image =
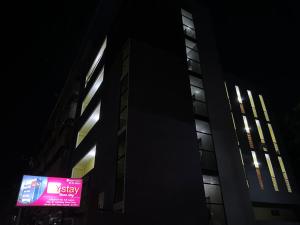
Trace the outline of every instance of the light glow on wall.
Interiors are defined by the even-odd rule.
[[[104,53],[105,48],[106,50],[107,43],[107,39],[106,37],[96,57],[93,62],[93,63],[88,72],[86,76],[85,84],[85,88],[86,86],[94,72],[102,57]]]

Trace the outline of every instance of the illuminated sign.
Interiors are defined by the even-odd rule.
[[[17,206],[53,206],[76,207],[80,206],[81,193],[82,187],[82,179],[78,179],[62,178],[52,177],[34,176],[24,175],[22,181],[17,201]]]

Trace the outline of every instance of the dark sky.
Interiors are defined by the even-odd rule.
[[[56,101],[86,31],[88,22],[95,9],[97,0],[87,1],[56,1],[45,0],[41,1],[14,1],[2,8],[2,39],[2,54],[5,58],[4,63],[1,69],[3,78],[1,91],[2,101],[2,114],[1,119],[3,138],[2,152],[6,155],[2,159],[1,170],[5,168],[4,179],[12,184],[25,166],[26,159],[37,149],[43,127]],[[300,97],[297,79],[299,72],[299,12],[291,0],[278,2],[272,1],[231,1],[210,0],[209,4],[213,7],[212,13],[214,17],[216,38],[224,70],[238,75],[242,77],[250,77],[254,81],[265,85],[267,90],[274,99],[274,104],[279,120],[283,120],[283,116],[291,110]]]

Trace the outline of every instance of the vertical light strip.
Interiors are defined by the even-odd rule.
[[[241,104],[243,103],[242,100],[239,88],[238,86],[235,86],[236,91],[237,95],[238,102]]]
[[[259,135],[263,150],[266,151],[267,151],[267,148],[265,146],[265,141],[263,133],[259,120],[255,120],[257,128]]]
[[[247,133],[250,133],[250,128],[249,128],[246,116],[243,116],[243,118],[245,129]]]
[[[269,130],[273,143],[275,150],[277,153],[278,154],[280,154],[279,148],[277,143],[273,129],[271,124],[268,123],[268,126]]]
[[[258,180],[259,184],[261,190],[264,190],[264,186],[263,182],[262,177],[259,166],[259,162],[257,160],[256,153],[253,151],[251,151],[254,165],[255,167]]]
[[[247,90],[248,95],[250,102],[254,117],[257,118],[257,116],[258,118],[257,113],[254,101],[252,95],[251,91],[249,90]]]
[[[237,99],[240,105],[240,106],[241,111],[244,115],[245,111],[243,104],[242,99],[239,88],[238,86],[235,86],[237,97]]]
[[[249,184],[246,173],[245,168],[245,166],[242,153],[241,150],[240,146],[239,149],[239,151],[240,155],[243,168],[243,170],[246,182],[248,189],[250,187]]]
[[[231,111],[232,109],[232,105],[231,107],[230,99],[227,86],[226,82],[224,82],[225,88],[226,93],[229,104],[230,108]]]
[[[282,159],[279,155],[278,158],[278,160],[280,165],[283,176],[287,187],[288,192],[290,192],[291,194],[292,191],[289,181],[286,170],[285,171],[285,167]]]
[[[265,156],[267,163],[270,174],[272,181],[273,186],[275,191],[279,191],[277,182],[273,168],[271,160],[269,154],[265,154]]]
[[[247,137],[250,148],[254,149],[254,146],[252,137],[250,132],[250,128],[249,128],[246,116],[243,116],[243,119],[245,128],[247,135]]]
[[[81,114],[82,116],[82,114],[86,108],[97,91],[102,83],[103,79],[104,71],[104,67],[103,67],[99,74],[94,83],[88,92],[84,99],[82,103]]]
[[[270,121],[267,110],[265,105],[264,100],[262,96],[263,95],[259,95],[259,97],[263,111],[266,119],[266,121]]]
[[[107,43],[107,39],[106,37],[95,59],[86,76],[85,84],[85,88],[87,84],[94,72],[104,53],[104,51],[106,48]]]

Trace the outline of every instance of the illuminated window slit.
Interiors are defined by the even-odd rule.
[[[288,192],[290,192],[291,194],[292,191],[289,181],[287,174],[282,158],[279,156],[278,155],[278,159],[282,173],[283,176],[285,181]]]
[[[265,154],[265,156],[267,163],[269,171],[272,181],[273,186],[275,191],[279,191],[277,182],[273,168],[271,160],[269,154]]]
[[[254,117],[257,118],[257,113],[254,101],[252,95],[251,91],[247,90],[248,95],[250,102]]]
[[[265,105],[264,100],[262,96],[263,95],[259,95],[259,97],[261,104],[265,117],[266,121],[270,122],[268,121],[270,121],[268,113]]]
[[[258,180],[259,184],[261,190],[264,190],[264,186],[261,173],[259,166],[259,162],[257,160],[256,153],[253,151],[251,151],[254,165],[255,167]]]

